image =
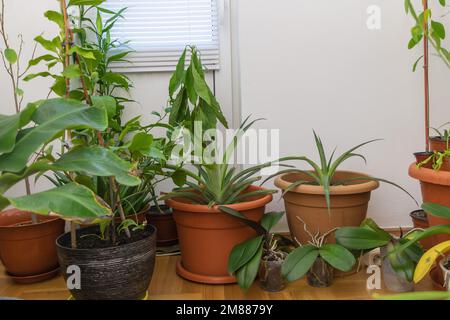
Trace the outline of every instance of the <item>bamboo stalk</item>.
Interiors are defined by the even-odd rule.
[[[424,95],[425,117],[425,141],[426,151],[430,150],[429,140],[430,116],[430,112],[429,89],[429,55],[428,32],[428,20],[424,19],[423,27],[424,31],[423,41],[424,59],[424,63],[423,67],[424,71]],[[424,12],[428,9],[428,0],[422,0]]]

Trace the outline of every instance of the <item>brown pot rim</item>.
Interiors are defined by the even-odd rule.
[[[436,141],[445,142],[446,140],[440,136],[432,136],[428,138],[431,139],[429,140]]]
[[[450,186],[450,171],[435,171],[437,170],[422,167],[420,168],[417,167],[416,163],[412,163],[409,167],[408,172],[409,176],[420,181],[439,185]]]
[[[4,225],[6,226],[0,225],[0,229],[19,228],[29,228],[39,226],[45,224],[54,222],[56,220],[62,220],[61,218],[57,216],[47,215],[40,215],[42,216],[48,219],[40,221],[36,223],[23,225]],[[14,209],[8,209],[0,212],[0,221],[1,219],[1,215],[6,212],[11,211],[25,212],[26,211],[22,211],[12,208]],[[39,215],[41,214],[36,213],[34,214]],[[30,221],[31,223],[31,218]]]
[[[340,195],[357,194],[362,193],[369,192],[379,187],[379,181],[366,181],[368,182],[356,183],[351,185],[339,186],[330,186],[330,195]],[[308,185],[301,185],[289,191],[289,192],[309,194],[318,195],[324,195],[324,189],[322,186]],[[281,189],[285,190],[293,183],[283,179],[291,173],[287,173],[277,177],[275,180],[275,185]],[[345,174],[357,175],[363,177],[372,177],[366,174],[353,171],[337,171],[337,172]]]
[[[177,210],[189,212],[208,213],[221,213],[218,204],[212,207],[208,207],[208,205],[204,205],[188,203],[179,201],[175,198],[165,200],[165,203],[170,207]],[[238,211],[244,211],[253,209],[261,207],[272,201],[273,197],[271,193],[257,198],[253,200],[249,201],[242,202],[234,204],[230,204],[224,205],[230,208],[234,209]],[[252,185],[248,189],[253,191],[258,190],[265,190],[265,188]]]

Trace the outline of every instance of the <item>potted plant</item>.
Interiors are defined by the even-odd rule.
[[[283,190],[283,195],[289,227],[292,237],[297,239],[302,243],[308,243],[310,236],[304,231],[303,224],[299,221],[304,221],[310,229],[317,230],[322,234],[332,229],[343,226],[358,226],[366,217],[371,191],[379,187],[379,182],[384,182],[396,186],[412,197],[408,192],[396,184],[387,180],[373,177],[365,174],[354,172],[337,170],[348,158],[357,157],[365,159],[363,155],[354,152],[359,148],[376,140],[365,142],[345,152],[333,161],[334,152],[328,159],[321,140],[314,131],[315,140],[321,164],[316,163],[307,157],[285,157],[282,161],[293,160],[299,160],[305,162],[312,167],[311,171],[292,168],[285,169],[277,173],[278,177],[275,180],[275,185]],[[332,234],[329,241],[334,242]]]
[[[235,274],[239,286],[247,291],[258,276],[260,287],[265,290],[271,292],[281,291],[285,287],[286,283],[281,271],[284,262],[289,252],[292,251],[291,246],[292,242],[281,236],[270,233],[270,231],[279,221],[284,213],[282,212],[271,212],[264,215],[260,222],[255,229],[258,235],[235,246],[230,254],[228,262],[228,270],[230,274]]]
[[[282,268],[283,276],[289,281],[294,281],[306,275],[308,284],[314,287],[327,287],[331,285],[334,277],[334,268],[344,272],[350,271],[353,267],[356,261],[354,254],[341,245],[334,243],[327,243],[327,238],[338,229],[332,229],[322,234],[321,233],[313,234],[309,231],[307,224],[298,217],[297,219],[303,224],[305,232],[309,235],[310,239],[307,243],[302,243],[298,241],[299,247],[289,254]]]
[[[422,248],[416,243],[402,252],[397,252],[397,249],[406,243],[416,235],[421,230],[413,230],[397,238],[382,229],[371,219],[365,219],[359,227],[343,227],[338,229],[335,233],[337,242],[350,250],[361,250],[365,251],[380,248],[380,253],[382,261],[382,269],[384,282],[387,288],[392,291],[401,292],[412,291],[414,287],[412,281],[415,267],[423,254]]]
[[[58,257],[65,279],[71,276],[64,271],[74,265],[79,266],[82,275],[80,285],[69,289],[74,299],[140,299],[145,297],[152,276],[155,258],[156,229],[151,225],[127,219],[124,208],[128,199],[120,198],[126,188],[140,186],[142,182],[139,165],[144,157],[159,151],[155,145],[152,135],[147,132],[150,128],[142,128],[137,119],[131,120],[122,127],[120,121],[123,99],[115,95],[113,91],[119,83],[126,87],[125,76],[102,69],[109,64],[104,61],[110,59],[105,48],[111,45],[111,39],[108,31],[104,34],[98,30],[109,30],[122,11],[116,13],[109,11],[105,12],[110,16],[104,29],[101,13],[105,10],[98,6],[102,1],[89,2],[72,0],[70,5],[79,7],[80,16],[70,17],[71,21],[79,21],[76,39],[70,25],[66,2],[61,0],[61,12],[46,13],[47,17],[62,28],[56,42],[39,37],[35,40],[48,50],[59,52],[51,58],[52,67],[58,63],[63,65],[63,73],[54,75],[55,83],[52,88],[55,93],[77,98],[89,107],[102,106],[107,112],[107,129],[92,131],[88,131],[77,128],[67,135],[72,149],[81,151],[99,145],[114,155],[121,163],[104,163],[108,166],[103,172],[74,168],[66,178],[77,181],[98,194],[98,201],[104,204],[108,203],[111,211],[118,214],[118,220],[114,216],[96,225],[76,230],[75,223],[71,223],[71,231],[59,237],[56,241]],[[98,46],[93,46],[83,39],[87,30],[97,34]],[[82,15],[89,11],[96,12],[96,30],[85,25],[92,21]],[[97,154],[95,161],[89,164],[95,167],[98,162],[106,161],[101,154]],[[127,174],[111,174],[112,169],[127,168]],[[79,87],[72,86],[70,79],[79,78]],[[66,152],[62,157],[69,161]],[[40,61],[47,60],[39,56]]]
[[[40,176],[47,171],[68,172],[74,168],[100,174],[105,171],[105,163],[101,162],[97,167],[85,166],[83,162],[93,161],[96,153],[101,153],[106,161],[118,167],[109,174],[128,175],[131,167],[123,167],[119,159],[106,149],[90,148],[82,150],[71,150],[63,157],[57,158],[53,155],[51,143],[67,129],[80,128],[102,130],[106,128],[107,122],[106,109],[99,107],[89,107],[75,101],[60,99],[51,99],[28,104],[25,109],[20,107],[24,92],[19,86],[22,79],[33,64],[34,58],[30,62],[29,67],[23,72],[18,65],[22,50],[16,51],[8,45],[4,21],[4,4],[2,0],[1,5],[1,33],[6,47],[2,55],[13,86],[16,115],[0,115],[0,161],[1,165],[0,180],[0,211],[11,205],[17,208],[3,211],[0,215],[0,245],[1,257],[7,271],[14,280],[25,283],[43,280],[55,275],[59,271],[54,240],[64,232],[64,221],[57,216],[71,217],[79,215],[88,219],[109,214],[109,210],[99,203],[93,192],[81,185],[73,182],[62,188],[56,188],[31,195],[28,179],[34,175]],[[22,181],[26,182],[27,196],[15,198],[6,196],[8,189]],[[76,161],[72,163],[67,162],[68,157]],[[35,212],[45,215],[39,217]],[[24,45],[21,40],[20,49]],[[76,208],[79,212],[71,212]],[[79,203],[86,203],[80,207]]]
[[[429,45],[433,47],[435,55],[439,57],[446,67],[450,69],[450,57],[449,52],[446,48],[442,46],[446,33],[445,27],[443,24],[432,17],[432,10],[428,5],[428,0],[421,1],[424,9],[418,12],[410,0],[406,0],[405,5],[406,13],[412,16],[415,24],[411,30],[411,38],[408,45],[409,50],[415,47],[423,41],[423,53],[414,64],[413,71],[415,71],[419,62],[423,59],[424,77],[424,87],[425,141],[425,152],[415,153],[416,159],[416,163],[411,164],[408,172],[411,177],[420,181],[422,194],[424,202],[431,202],[446,205],[450,204],[446,199],[450,198],[449,193],[450,180],[448,172],[440,171],[435,171],[429,166],[425,166],[420,168],[415,165],[420,163],[430,155],[428,151],[443,152],[441,155],[441,160],[447,160],[444,155],[448,145],[448,132],[446,129],[442,135],[438,130],[438,136],[430,138],[429,129],[430,129],[429,118],[430,111],[429,94]],[[444,225],[450,223],[450,220],[443,220],[428,213],[428,221],[430,226]],[[446,235],[440,235],[431,239],[433,243],[438,243],[450,238]],[[444,7],[446,1],[439,1],[439,4]]]

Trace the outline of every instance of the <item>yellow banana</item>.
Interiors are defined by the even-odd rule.
[[[450,250],[450,240],[441,243],[435,246],[430,249],[422,256],[417,265],[415,269],[414,276],[414,282],[417,283],[423,279],[429,272],[436,260]]]

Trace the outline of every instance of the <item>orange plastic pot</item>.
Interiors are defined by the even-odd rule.
[[[55,242],[57,237],[64,233],[65,222],[59,218],[38,216],[38,223],[34,224],[31,223],[31,213],[22,211],[15,209],[0,212],[0,257],[8,274],[17,282],[24,283],[31,283],[41,281],[49,278],[57,274],[59,270]]]
[[[445,206],[450,206],[450,172],[446,171],[436,171],[432,169],[424,168],[417,168],[416,164],[414,163],[410,165],[408,172],[410,176],[420,181],[423,202],[429,202],[439,204]],[[445,225],[450,224],[450,220],[434,216],[427,212],[429,226]],[[446,235],[437,235],[432,237],[434,244],[450,240],[450,235]]]
[[[234,246],[256,235],[255,231],[238,219],[220,211],[217,206],[209,207],[205,205],[192,204],[188,199],[170,199],[165,202],[173,211],[173,215],[177,228],[181,254],[181,259],[177,264],[177,274],[186,279],[197,282],[211,284],[218,284],[235,283],[236,279],[228,273],[227,267],[230,253]],[[273,199],[271,195],[260,196],[248,201],[227,206],[236,210],[253,221],[260,221],[265,211],[265,205]],[[252,186],[247,191],[253,191],[263,188]]]
[[[302,244],[306,244],[311,240],[310,237],[304,229],[304,222],[307,226],[308,230],[314,234],[318,232],[323,234],[335,228],[345,226],[359,226],[366,217],[371,191],[379,187],[379,182],[370,180],[364,181],[354,181],[347,185],[333,186],[330,187],[330,212],[328,209],[325,198],[323,187],[314,185],[301,185],[291,190],[284,195],[286,214],[291,236],[296,238]],[[290,173],[279,176],[275,181],[275,185],[284,191],[294,182],[300,180],[312,180],[307,174],[301,173]],[[346,171],[337,171],[334,177],[335,181],[368,176],[361,173]],[[335,241],[334,236],[330,235],[328,239],[330,243]]]

